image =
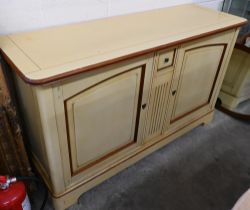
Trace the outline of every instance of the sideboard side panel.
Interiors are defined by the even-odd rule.
[[[13,75],[13,79],[14,77],[20,107],[21,115],[26,117],[22,118],[24,125],[25,133],[28,138],[28,145],[33,160],[38,164],[40,169],[45,176],[48,181],[49,179],[48,171],[49,169],[47,154],[43,139],[44,139],[43,132],[41,128],[41,120],[38,107],[37,102],[34,91],[30,85],[25,83],[21,78],[14,74]]]
[[[35,87],[31,85],[25,83],[21,78],[16,75],[14,75],[17,93],[19,98],[20,106],[22,112],[24,116],[25,128],[28,138],[30,149],[31,157],[38,171],[43,177],[47,185],[51,192],[56,193],[62,193],[65,189],[64,179],[64,175],[62,169],[62,165],[61,156],[59,148],[59,142],[56,122],[55,117],[54,104],[52,92],[52,88],[50,86],[42,87]]]
[[[37,101],[41,122],[41,128],[43,131],[44,137],[43,141],[47,152],[48,163],[49,167],[49,172],[54,194],[59,194],[65,191],[65,186],[63,168],[62,155],[60,149],[60,144],[58,134],[57,124],[55,111],[54,107],[54,103],[53,92],[51,87],[33,87],[36,95]]]

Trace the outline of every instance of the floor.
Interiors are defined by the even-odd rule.
[[[67,210],[227,210],[231,209],[237,200],[250,186],[250,123],[245,123],[231,118],[223,113],[216,111],[213,122],[205,126],[200,126],[161,149],[130,167],[91,190],[81,196],[78,203]],[[37,193],[32,195],[32,202],[35,210],[37,207],[41,197],[41,193]],[[250,113],[250,101],[244,103],[240,106],[239,110]],[[45,209],[49,210],[53,209],[49,199]]]

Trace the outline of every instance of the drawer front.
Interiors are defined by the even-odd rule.
[[[171,50],[163,51],[159,53],[158,68],[158,70],[160,70],[164,68],[173,66],[174,64],[175,51],[177,50],[173,49]]]

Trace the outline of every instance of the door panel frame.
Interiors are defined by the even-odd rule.
[[[86,72],[84,74],[69,78],[54,85],[53,84],[54,105],[59,137],[60,139],[60,147],[63,166],[65,185],[67,187],[73,186],[80,182],[86,182],[99,175],[107,172],[124,160],[137,152],[142,144],[142,134],[144,122],[146,116],[147,106],[145,109],[141,109],[142,104],[147,103],[148,100],[150,87],[152,82],[153,70],[153,61],[154,53],[148,54],[102,68],[96,69],[96,71]],[[136,120],[137,128],[137,144],[132,143],[131,145],[122,148],[122,156],[120,151],[116,151],[109,157],[100,161],[100,164],[96,164],[81,172],[76,173],[72,173],[69,154],[70,150],[68,146],[68,141],[66,129],[66,122],[64,104],[64,100],[74,95],[87,88],[106,79],[132,69],[138,68],[139,67],[143,67],[143,73],[142,77],[144,78],[143,83],[140,84],[140,89],[141,95],[139,95],[140,103],[137,107],[137,113],[139,113]]]
[[[188,111],[181,115],[174,118],[173,117],[174,112],[176,108],[176,104],[178,96],[178,93],[174,100],[174,108],[171,117],[170,124],[171,124],[179,120],[196,111],[201,108],[210,104],[211,103],[211,99],[214,92],[215,85],[217,81],[218,77],[225,54],[228,44],[224,43],[217,43],[215,44],[211,44],[203,45],[185,50],[184,53],[184,58],[186,53],[191,51],[203,48],[218,46],[223,46],[223,48],[219,63],[216,71],[212,86],[211,87],[210,93],[206,102],[197,106],[189,111]],[[182,81],[182,75],[180,81],[178,84],[177,89],[180,87]],[[183,66],[182,64],[180,75],[184,74],[183,73]]]
[[[124,71],[98,82],[87,88],[79,92],[64,100],[64,110],[66,122],[66,128],[68,144],[69,157],[70,161],[71,175],[74,176],[98,164],[104,160],[107,159],[115,154],[120,152],[126,148],[129,147],[134,144],[137,144],[137,138],[139,126],[140,112],[142,101],[143,88],[144,84],[145,74],[146,64],[143,64],[145,65],[135,67],[131,69]],[[73,146],[71,141],[75,141],[70,137],[69,118],[67,110],[68,105],[68,101],[77,96],[107,82],[111,80],[127,73],[135,70],[139,70],[140,68],[140,78],[139,91],[137,105],[135,117],[135,122],[134,135],[130,142],[115,149],[88,163],[82,165],[82,166],[77,164],[77,168],[75,168],[75,160],[77,163],[77,158],[76,153],[73,157],[71,145],[72,146]]]
[[[170,93],[170,99],[169,110],[166,117],[165,124],[163,127],[163,135],[168,135],[176,131],[190,122],[197,119],[202,116],[214,110],[214,105],[216,98],[218,94],[218,89],[221,83],[221,76],[223,76],[225,72],[225,68],[228,63],[228,57],[230,53],[232,48],[231,41],[234,37],[235,33],[230,30],[221,33],[213,36],[209,38],[205,38],[196,40],[190,43],[185,44],[180,47],[178,54],[178,59],[176,68],[174,73],[172,82],[171,91],[176,90],[179,85],[180,80],[180,76],[184,60],[185,52],[189,50],[193,50],[201,47],[212,46],[223,46],[223,49],[215,77],[207,103],[202,104],[189,112],[177,119],[178,120],[171,121],[172,112],[173,110],[176,96],[172,96]]]

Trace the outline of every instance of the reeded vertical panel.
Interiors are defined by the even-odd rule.
[[[144,141],[147,141],[161,134],[164,121],[164,117],[167,110],[168,101],[170,86],[170,84],[172,76],[172,71],[168,72],[163,74],[164,75],[157,76],[156,81],[155,79],[151,93],[151,94],[148,111],[146,127],[145,133],[145,137]]]
[[[158,86],[154,89],[154,93],[155,95],[154,100],[152,104],[153,111],[150,117],[151,125],[150,123],[148,135],[153,135],[156,133],[160,132],[161,129],[160,124],[161,126],[162,117],[161,113],[162,113],[166,100],[165,99],[164,94],[168,88],[168,84],[163,84]]]

